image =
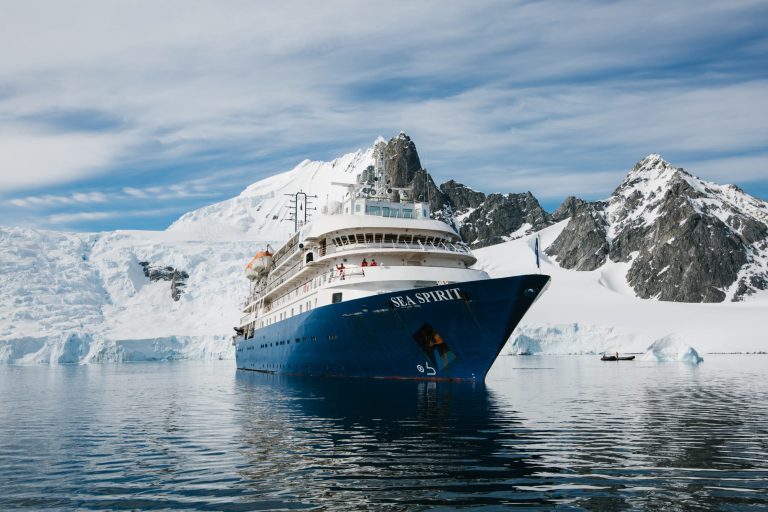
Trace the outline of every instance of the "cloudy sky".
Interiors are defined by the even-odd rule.
[[[253,181],[291,168],[304,159],[329,160],[405,130],[415,142],[423,162],[438,183],[453,178],[485,192],[533,192],[550,211],[568,194],[595,200],[607,196],[636,161],[653,152],[709,181],[738,184],[751,194],[768,200],[768,4],[764,1],[453,1],[192,1],[135,1],[0,0],[0,224],[66,230],[163,229],[185,211],[234,196]]]

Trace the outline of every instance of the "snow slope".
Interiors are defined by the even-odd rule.
[[[242,270],[252,254],[270,242],[276,246],[293,231],[293,223],[288,221],[287,195],[302,190],[318,196],[314,203],[319,212],[343,198],[348,185],[369,165],[373,164],[373,147],[342,156],[330,162],[305,161],[288,171],[255,183],[234,198],[183,215],[165,231],[119,231],[94,234],[63,233],[22,228],[0,228],[0,362],[33,363],[164,360],[180,358],[233,358],[230,336],[239,319],[242,301],[249,288]],[[178,302],[171,298],[170,281],[150,282],[139,262],[147,262],[154,267],[170,267],[190,274]]]
[[[624,278],[628,264],[609,262],[596,271],[572,271],[561,268],[550,258],[542,254],[542,273],[553,276],[550,286],[528,313],[511,337],[506,349],[506,353],[541,353],[572,354],[610,352],[644,352],[656,341],[671,335],[702,353],[725,352],[768,352],[768,293],[764,292],[748,298],[745,302],[712,304],[667,302],[638,299]],[[535,234],[521,239],[478,250],[479,265],[494,277],[537,272],[533,253]],[[547,248],[570,221],[565,220],[539,232],[542,247]]]
[[[250,185],[237,197],[185,214],[168,228],[168,232],[190,238],[205,240],[250,240],[281,241],[287,239],[293,231],[293,222],[288,220],[287,195],[302,191],[315,196],[314,205],[319,212],[332,207],[334,201],[340,202],[347,190],[341,185],[354,183],[358,175],[368,166],[373,164],[373,146],[365,151],[361,150],[345,155],[330,162],[322,162],[305,160],[292,170],[273,176]],[[376,142],[385,142],[381,137]]]
[[[355,182],[356,176],[373,162],[373,148],[346,155],[330,162],[303,162],[291,170],[252,184],[237,197],[185,214],[164,232],[120,231],[95,234],[65,233],[0,226],[0,363],[76,363],[106,361],[169,360],[179,358],[232,358],[230,339],[248,284],[241,271],[252,254],[268,242],[278,245],[291,231],[285,195],[302,190],[316,195],[317,210],[334,207],[346,191],[340,184]],[[626,264],[609,263],[593,272],[568,271],[543,255],[543,271],[553,276],[553,283],[511,338],[507,352],[581,353],[606,351],[641,352],[657,340],[665,355],[674,352],[672,341],[692,346],[701,352],[751,352],[768,350],[763,334],[768,331],[768,293],[758,294],[741,303],[709,304],[680,304],[637,299],[625,281]],[[534,272],[533,236],[529,236],[477,251],[480,266],[495,276]],[[149,281],[140,262],[156,267],[169,267],[190,274],[179,300],[173,301],[169,281]],[[548,247],[568,220],[541,231],[542,247]]]
[[[3,292],[0,296],[0,362],[38,363],[44,362],[121,361],[172,359],[183,357],[233,357],[228,335],[238,319],[239,301],[247,293],[247,282],[242,276],[243,263],[259,247],[252,242],[191,240],[166,232],[114,232],[98,234],[73,234],[17,228],[0,228],[0,282]],[[139,261],[148,261],[157,266],[172,266],[186,271],[190,276],[179,301],[173,301],[169,281],[151,282],[144,274]]]

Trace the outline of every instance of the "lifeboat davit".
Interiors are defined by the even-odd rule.
[[[272,263],[272,253],[267,250],[258,252],[246,266],[245,269],[245,274],[247,278],[253,281],[259,279],[267,274]]]

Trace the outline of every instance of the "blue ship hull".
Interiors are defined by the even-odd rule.
[[[298,375],[441,380],[483,380],[510,335],[528,309],[549,283],[549,275],[524,275],[511,277],[467,282],[381,294],[320,307],[259,329],[249,339],[237,338],[236,360],[238,369]]]

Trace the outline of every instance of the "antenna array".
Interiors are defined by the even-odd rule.
[[[317,195],[309,195],[300,190],[300,191],[294,194],[284,194],[289,197],[289,214],[287,220],[294,222],[294,232],[296,232],[307,223],[311,215],[311,211],[317,210],[313,203],[313,199],[317,199]]]

